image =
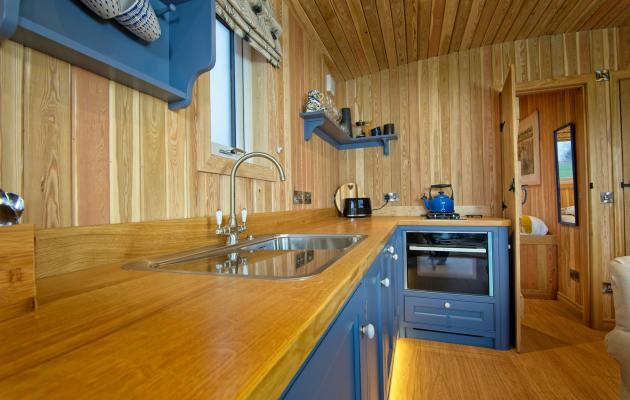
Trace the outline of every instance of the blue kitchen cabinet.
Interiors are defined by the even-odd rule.
[[[388,399],[394,348],[397,337],[397,309],[396,304],[397,282],[397,271],[401,260],[397,240],[398,235],[394,235],[392,239],[387,243],[381,256],[381,278],[380,282],[381,292],[381,321],[380,360],[382,368],[381,379],[381,385],[384,397]]]
[[[381,254],[373,264],[364,277],[362,285],[365,287],[365,296],[363,306],[362,321],[363,337],[361,353],[361,377],[362,399],[371,400],[381,399],[383,391],[381,359],[382,353],[380,348],[383,340],[383,323],[381,315],[381,265],[383,258]]]
[[[381,256],[373,264],[320,341],[311,353],[283,394],[282,399],[382,399],[381,382],[381,372],[379,343],[381,339],[380,328],[380,311],[381,303],[380,296]]]
[[[405,337],[434,340],[506,350],[510,348],[510,268],[508,258],[508,238],[507,227],[460,227],[416,227],[402,227],[404,260],[398,275],[401,285],[397,299],[400,315],[400,334]]]
[[[361,349],[365,340],[361,333],[361,325],[363,321],[363,309],[366,297],[364,284],[360,284],[309,357],[282,396],[285,399],[360,399],[362,389],[361,362]]]

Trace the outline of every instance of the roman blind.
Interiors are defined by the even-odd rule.
[[[236,34],[246,40],[250,45],[264,56],[274,67],[279,67],[282,59],[282,53],[279,38],[282,32],[282,28],[276,19],[275,10],[268,0],[216,0],[216,13]]]

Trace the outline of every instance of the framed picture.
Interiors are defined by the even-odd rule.
[[[540,146],[539,123],[539,115],[537,110],[533,113],[519,121],[518,138],[518,157],[521,167],[521,184],[526,185],[540,185]]]

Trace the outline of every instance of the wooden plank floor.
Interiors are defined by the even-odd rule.
[[[391,392],[391,399],[503,399],[618,399],[619,369],[615,361],[606,353],[604,343],[605,332],[596,331],[584,326],[578,318],[556,301],[550,300],[527,300],[524,327],[524,352],[519,354],[514,351],[502,351],[412,339],[400,339],[397,344]]]

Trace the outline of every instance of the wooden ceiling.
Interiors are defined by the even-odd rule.
[[[559,33],[574,32],[609,27],[630,25],[630,0],[293,0],[294,4],[299,4],[328,51],[340,73],[347,79],[353,78],[422,59],[492,44]]]

